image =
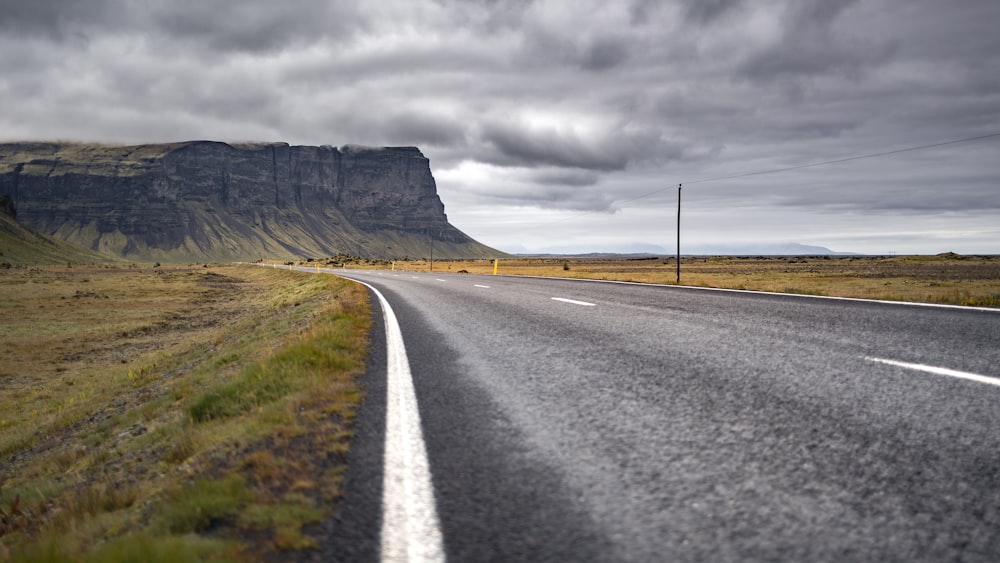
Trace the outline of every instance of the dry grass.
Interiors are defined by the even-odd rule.
[[[333,278],[244,266],[130,267],[34,267],[0,270],[0,478],[0,558],[110,560],[137,556],[134,547],[198,558],[244,559],[262,556],[277,549],[307,549],[312,542],[300,532],[301,526],[328,514],[329,500],[336,497],[359,391],[352,381],[362,367],[369,320],[366,294],[356,286]],[[195,405],[231,391],[239,407],[214,417],[194,417]],[[196,536],[210,526],[211,541]],[[244,512],[256,515],[254,519],[236,517]]]
[[[896,300],[976,306],[1000,307],[1000,256],[961,256],[949,253],[935,256],[864,257],[681,257],[681,281],[682,285],[887,300]],[[676,266],[673,258],[639,259],[501,259],[498,265],[498,274],[511,275],[581,278],[665,284],[676,284]],[[436,260],[433,266],[434,271],[493,274],[493,260],[455,261]],[[426,261],[396,261],[393,267],[399,270],[430,271],[430,263]],[[374,264],[366,267],[388,267]]]

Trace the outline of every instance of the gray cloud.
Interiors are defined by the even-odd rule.
[[[582,65],[584,69],[594,71],[602,71],[616,66],[622,62],[627,58],[629,47],[625,40],[619,39],[603,38],[595,41],[586,51]]]
[[[557,171],[543,171],[532,175],[532,181],[537,184],[579,187],[596,185],[599,180],[599,175],[591,171],[569,170],[561,170]]]
[[[706,24],[737,8],[742,4],[742,0],[684,0],[682,3],[685,14],[690,21],[700,24]]]
[[[551,130],[540,130],[532,131],[526,128],[524,124],[512,123],[491,123],[484,128],[483,139],[498,150],[495,163],[529,166],[551,165],[565,167],[607,171],[624,169],[628,162],[628,157],[620,147],[599,144],[574,133]]]
[[[862,36],[851,30],[835,28],[838,18],[858,0],[806,0],[793,4],[789,7],[782,30],[777,41],[752,54],[742,64],[742,73],[751,80],[764,81],[792,77],[806,77],[824,75],[832,73],[855,77],[865,69],[884,63],[893,53],[896,47],[890,42]]]
[[[30,1],[0,0],[0,129],[7,138],[49,138],[141,142],[205,138],[321,144],[419,145],[445,180],[441,185],[460,205],[447,204],[453,221],[488,204],[492,213],[574,209],[601,212],[671,206],[671,191],[620,204],[673,183],[764,170],[1000,131],[1000,4],[992,0],[962,0],[944,5],[934,0],[768,0],[694,0],[621,2],[541,0],[388,0],[379,3],[315,0],[225,2],[202,0],[150,3],[138,0]],[[744,212],[762,200],[773,209],[819,217],[817,223],[855,215],[924,217],[937,212],[974,221],[990,208],[1000,177],[995,165],[995,139],[905,159],[891,158],[753,180],[739,180],[692,185],[691,202]],[[714,225],[738,225],[742,215],[733,216]],[[619,228],[639,228],[637,220]]]
[[[318,2],[314,0],[285,0],[281,2],[254,1],[234,3],[222,0],[175,0],[168,3],[156,3],[147,16],[151,25],[160,33],[179,41],[193,41],[213,51],[246,53],[267,52],[312,44],[323,37],[342,43],[366,29],[369,23],[352,4],[345,2]]]
[[[93,25],[107,26],[117,24],[120,15],[113,0],[96,0],[85,2],[70,0],[33,0],[29,2],[18,0],[1,0],[0,5],[0,31],[19,36],[41,35],[57,41],[65,40],[82,34],[82,30]]]

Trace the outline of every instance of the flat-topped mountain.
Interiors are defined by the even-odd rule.
[[[416,147],[292,146],[283,143],[235,144],[208,141],[124,146],[67,143],[0,143],[0,194],[10,197],[20,224],[100,252],[137,260],[192,261],[320,257],[341,253],[390,258],[429,256],[462,258],[495,256],[500,253],[473,240],[448,223],[427,159]]]

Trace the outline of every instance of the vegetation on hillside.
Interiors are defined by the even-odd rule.
[[[0,196],[0,267],[31,264],[35,265],[46,264],[98,264],[120,262],[114,258],[88,250],[75,244],[35,232],[18,224],[14,216],[13,203],[5,196]]]

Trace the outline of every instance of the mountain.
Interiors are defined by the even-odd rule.
[[[681,255],[740,256],[796,256],[848,255],[852,253],[840,253],[821,246],[814,246],[795,243],[751,243],[745,244],[681,245]],[[615,247],[609,250],[595,250],[581,247],[550,247],[537,251],[520,250],[515,252],[510,247],[506,250],[522,255],[597,256],[611,256],[615,255],[628,256],[670,256],[676,252],[676,248],[668,249],[662,246],[642,243],[633,243]]]
[[[497,256],[501,253],[477,242],[448,223],[427,158],[415,147],[293,146],[283,143],[232,143],[193,141],[180,143],[123,146],[71,143],[0,143],[0,194],[12,199],[20,224],[98,252],[133,260],[160,261],[204,261],[309,258],[345,253],[368,257],[415,257],[464,258]]]
[[[681,247],[682,254],[697,255],[736,256],[803,256],[848,255],[853,253],[836,252],[823,246],[807,245],[796,243],[749,243],[726,245],[727,244],[693,246],[689,248]]]

